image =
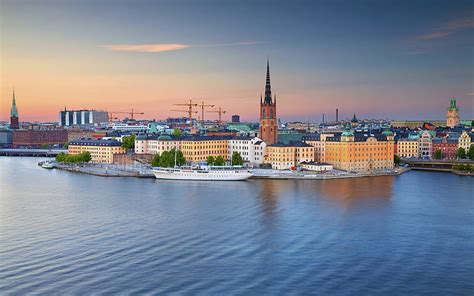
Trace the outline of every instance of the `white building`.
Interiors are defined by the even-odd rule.
[[[424,158],[431,158],[432,152],[432,138],[431,134],[427,131],[423,131],[418,141],[419,141],[419,146],[418,144],[419,150],[419,157]]]
[[[263,163],[266,146],[266,143],[257,137],[235,137],[229,141],[228,147],[229,153],[229,160],[234,152],[238,152],[241,156],[244,162],[248,163],[252,166],[258,166]]]
[[[325,163],[309,162],[302,162],[300,165],[302,169],[310,171],[321,172],[331,171],[333,170],[333,166],[330,164]]]
[[[467,154],[467,152],[469,149],[472,143],[471,140],[471,136],[465,131],[464,130],[460,136],[459,135],[458,142],[458,148],[464,148]]]
[[[131,125],[124,123],[113,123],[112,125],[112,129],[115,130],[123,132],[130,132],[143,133],[147,131],[148,127],[147,125]]]
[[[108,114],[106,111],[88,110],[64,110],[59,112],[59,125],[63,126],[86,125],[99,125],[108,122]]]

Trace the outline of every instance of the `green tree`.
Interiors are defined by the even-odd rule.
[[[181,136],[182,134],[182,133],[181,129],[177,129],[177,128],[173,130],[172,135],[173,136]]]
[[[399,165],[401,162],[401,158],[396,154],[394,154],[394,163],[395,165]]]
[[[216,157],[214,163],[215,166],[223,166],[225,165],[225,161],[223,157],[219,155],[219,156]]]
[[[239,152],[236,151],[232,153],[232,159],[231,164],[234,165],[243,165],[243,160]]]
[[[214,165],[215,161],[215,158],[213,156],[209,156],[208,155],[207,160],[208,165],[212,165],[210,166]]]
[[[67,154],[63,152],[59,153],[56,157],[56,161],[59,162],[64,162],[67,156]]]
[[[63,149],[68,149],[68,145],[70,144],[66,143],[63,145]]]
[[[155,154],[151,162],[151,165],[154,167],[158,167],[160,166],[160,162],[161,158],[160,154],[156,153],[158,154]]]
[[[125,136],[122,138],[122,142],[121,146],[126,149],[133,149],[135,145],[135,135],[131,135],[129,136]]]
[[[91,161],[92,159],[90,152],[86,151],[85,152],[81,152],[79,155],[79,161],[82,162],[86,162],[86,163]]]
[[[439,149],[438,149],[434,152],[433,157],[435,159],[442,159],[443,157],[442,151]]]
[[[467,155],[470,160],[474,160],[474,145],[471,145],[467,153]]]
[[[458,147],[457,153],[457,157],[458,159],[462,159],[466,158],[466,152],[464,148],[460,147],[459,149]]]
[[[181,150],[177,150],[177,152],[174,147],[172,150],[168,151],[164,151],[162,154],[157,157],[155,155],[156,159],[156,160],[154,164],[151,165],[155,166],[164,167],[174,167],[175,165],[175,156],[176,158],[176,165],[179,166],[185,165],[186,161],[183,154]]]

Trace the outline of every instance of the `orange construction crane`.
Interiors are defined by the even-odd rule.
[[[141,115],[146,114],[143,112],[135,112],[133,108],[132,107],[131,112],[118,111],[108,112],[109,116],[109,122],[112,122],[113,119],[118,119],[113,117],[113,114],[129,114],[131,119],[134,119],[134,115],[138,114]]]
[[[216,110],[206,111],[209,113],[218,113],[219,115],[219,121],[218,121],[220,125],[222,122],[222,114],[224,114],[227,112],[223,110],[222,110],[220,106],[218,110]]]
[[[180,112],[184,112],[188,113],[188,115],[190,123],[190,128],[192,128],[193,124],[192,119],[192,115],[198,113],[198,111],[194,111],[193,108],[193,107],[197,107],[198,105],[197,103],[193,103],[192,100],[189,100],[189,103],[178,104],[174,104],[172,105],[179,106],[184,106],[188,107],[188,110],[172,110],[170,111]]]
[[[204,102],[200,102],[202,103],[198,105],[201,107],[201,121],[203,126],[205,121],[204,116],[204,108],[207,107],[211,107],[211,108],[215,106],[216,105],[210,104],[205,104]]]

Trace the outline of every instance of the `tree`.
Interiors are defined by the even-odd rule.
[[[219,155],[219,156],[216,157],[214,163],[215,166],[223,166],[225,165],[225,161],[223,157]]]
[[[56,161],[59,162],[65,162],[67,155],[66,153],[62,152],[60,153],[56,156]]]
[[[434,152],[433,157],[435,159],[441,159],[443,158],[443,154],[441,150],[439,149],[438,149]]]
[[[57,155],[56,157],[56,161],[66,163],[79,163],[88,162],[92,160],[92,158],[90,152],[86,151],[84,152],[79,153],[81,154],[67,154],[62,152]]]
[[[235,151],[232,155],[232,159],[231,164],[234,165],[243,165],[243,160],[239,152]]]
[[[467,153],[467,155],[470,160],[474,160],[474,145],[471,145]]]
[[[63,145],[63,149],[68,149],[68,145],[70,144],[66,143]]]
[[[158,154],[155,154],[152,160],[151,165],[154,167],[159,167],[160,165],[160,161],[161,159],[160,154],[156,153]]]
[[[176,128],[176,129],[173,130],[172,135],[172,136],[176,136],[177,137],[182,135],[182,131],[181,130]]]
[[[214,165],[215,161],[215,158],[212,156],[208,156],[207,161],[208,165],[212,165],[210,166]]]
[[[401,158],[396,154],[394,154],[394,163],[395,165],[399,165],[401,161]]]
[[[459,149],[458,147],[457,153],[457,157],[458,159],[462,159],[466,158],[466,152],[464,148],[460,147]]]
[[[133,149],[135,145],[135,135],[131,135],[129,136],[125,136],[122,138],[122,142],[121,146],[126,149]]]

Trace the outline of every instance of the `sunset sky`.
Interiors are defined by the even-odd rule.
[[[227,111],[225,118],[238,113],[244,121],[257,120],[259,97],[264,90],[266,59],[270,59],[272,87],[278,98],[278,115],[282,120],[321,121],[321,114],[325,112],[327,121],[334,119],[334,109],[339,107],[340,117],[346,118],[355,113],[360,118],[421,119],[444,119],[450,97],[457,97],[463,119],[474,119],[474,6],[472,1],[240,1],[235,0],[211,1],[82,0],[74,1],[0,0],[0,120],[8,120],[13,86],[15,91],[21,121],[57,120],[59,109],[105,109],[109,111],[126,111],[131,108],[147,113],[140,118],[161,119],[182,114],[171,112],[174,104],[189,99],[215,104]]]

